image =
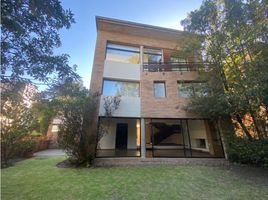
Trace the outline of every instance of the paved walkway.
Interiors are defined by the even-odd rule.
[[[34,156],[40,157],[47,156],[64,156],[66,155],[64,151],[61,149],[49,149],[45,150],[34,153]]]

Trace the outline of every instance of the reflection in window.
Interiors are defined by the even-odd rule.
[[[155,97],[166,97],[165,90],[165,82],[154,82],[154,93]]]
[[[139,83],[133,82],[114,81],[110,80],[104,80],[103,85],[103,90],[102,94],[105,96],[119,96],[117,95],[124,96],[135,97],[139,97]]]
[[[139,62],[139,56],[140,54],[139,47],[128,46],[116,44],[110,43],[107,44],[106,53],[106,60],[129,63],[138,64]]]
[[[153,49],[144,48],[144,56],[143,54],[144,63],[161,63],[162,59],[162,52],[161,50]]]
[[[187,61],[187,60],[183,58],[180,58],[173,56],[170,57],[170,62],[173,63],[186,63]]]
[[[196,96],[206,96],[208,93],[206,85],[204,82],[185,82],[181,81],[183,82],[178,82],[178,87],[179,95],[184,98],[187,98],[191,96],[191,95]]]

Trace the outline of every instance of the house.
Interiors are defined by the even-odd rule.
[[[219,133],[212,123],[193,114],[186,111],[183,107],[187,104],[189,93],[187,85],[193,84],[197,84],[199,59],[196,57],[190,57],[182,59],[178,59],[173,56],[173,52],[185,35],[190,33],[171,29],[137,23],[102,17],[96,17],[97,31],[97,37],[90,89],[95,92],[100,92],[101,95],[98,107],[98,122],[108,129],[107,133],[99,137],[96,149],[96,157],[139,157],[143,158],[162,157],[205,158],[224,158],[225,156],[222,141]],[[105,115],[104,103],[107,96],[120,96],[121,101],[118,109],[114,111],[112,118],[108,119]]]

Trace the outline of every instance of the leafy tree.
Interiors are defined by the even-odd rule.
[[[1,116],[0,114],[1,122],[1,167],[10,165],[9,161],[13,158],[21,156],[27,151],[31,151],[35,147],[35,143],[29,137],[33,129],[33,117],[32,113],[29,108],[29,102],[33,96],[31,93],[25,92],[27,89],[27,85],[23,84],[10,85],[4,84],[6,85],[1,84],[1,89],[2,91],[6,90],[1,97]]]
[[[204,116],[215,119],[219,119],[230,116],[237,126],[242,129],[244,134],[250,139],[254,137],[261,138],[268,137],[268,126],[267,122],[268,116],[267,104],[268,78],[268,59],[267,54],[268,50],[268,6],[267,1],[250,0],[246,1],[238,0],[205,0],[199,9],[191,12],[186,19],[181,22],[185,29],[190,32],[199,35],[200,46],[189,43],[184,46],[199,52],[205,62],[210,64],[200,69],[201,77],[200,79],[208,83],[207,95],[199,96],[192,96],[189,107],[194,111],[200,113]],[[203,90],[202,86],[199,90]]]
[[[95,155],[96,139],[96,130],[94,130],[94,124],[96,124],[96,115],[98,96],[97,94],[91,94],[90,91],[83,87],[78,83],[66,83],[61,87],[57,87],[57,91],[58,97],[56,97],[55,101],[58,101],[59,108],[59,112],[62,118],[62,125],[60,125],[60,130],[58,134],[59,144],[67,153],[69,156],[69,160],[77,165],[85,165],[89,166],[91,165]]]
[[[49,124],[53,118],[57,116],[57,108],[55,104],[51,101],[40,99],[32,105],[31,112],[33,113],[34,119],[34,125],[33,125],[36,131],[37,131],[43,135],[46,135],[48,130]]]
[[[70,10],[64,10],[58,0],[48,0],[44,1],[38,0],[27,0],[23,1],[19,0],[1,0],[1,81],[11,83],[20,81],[21,82],[32,82],[34,80],[48,84],[56,80],[60,80],[66,77],[70,77],[77,78],[78,76],[68,62],[68,54],[55,55],[53,48],[61,46],[58,30],[62,28],[69,28],[74,21],[73,15]]]

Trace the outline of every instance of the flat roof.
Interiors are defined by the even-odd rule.
[[[122,20],[111,18],[99,16],[96,16],[96,24],[97,30],[109,31],[116,32],[133,35],[137,35],[147,37],[149,36],[154,38],[158,38],[170,40],[178,39],[178,36],[181,36],[185,34],[192,34],[186,31],[183,31],[167,28],[156,26],[145,24],[133,22]]]

